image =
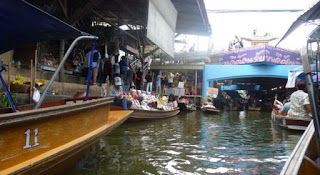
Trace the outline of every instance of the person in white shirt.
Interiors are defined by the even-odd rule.
[[[169,88],[173,87],[173,82],[174,74],[171,72],[169,72],[168,77],[168,84]]]
[[[126,98],[123,94],[122,82],[120,77],[115,77],[114,79],[114,83],[115,85],[110,86],[110,96],[112,97],[116,97],[114,98],[114,102],[113,104],[117,106],[122,106],[123,110],[127,110],[131,107],[132,103],[131,101],[126,99]]]
[[[168,106],[172,107],[173,109],[177,109],[178,108],[178,104],[176,100],[175,99],[174,95],[172,94],[170,94],[168,100]]]
[[[297,83],[297,91],[293,92],[290,98],[291,102],[290,108],[288,112],[288,116],[291,117],[298,117],[303,118],[303,117],[307,118],[311,116],[311,109],[308,94],[303,91],[304,89],[305,91],[306,86],[304,82],[301,81]]]

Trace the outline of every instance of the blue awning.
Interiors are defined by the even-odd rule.
[[[40,41],[49,40],[72,39],[84,35],[90,35],[77,29],[53,16],[47,13],[27,2],[23,0],[1,0],[0,3],[0,53],[3,53],[12,49],[20,47],[27,44],[35,43]]]

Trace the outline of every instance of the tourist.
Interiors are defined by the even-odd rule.
[[[125,56],[122,56],[121,59],[120,63],[119,61],[120,71],[120,75],[122,76],[123,80],[125,83],[126,84],[127,77],[128,65],[127,60]]]
[[[311,113],[311,109],[309,99],[308,94],[304,92],[306,86],[304,82],[301,81],[297,83],[297,91],[291,94],[290,100],[291,102],[290,108],[288,112],[288,116],[291,117],[309,118]]]
[[[133,71],[131,67],[131,65],[129,65],[128,68],[127,74],[126,78],[127,78],[126,80],[126,84],[130,86],[131,83],[132,85],[133,81]]]
[[[93,50],[92,63],[92,85],[96,86],[97,77],[98,73],[99,64],[101,59],[101,56],[99,52],[97,52],[99,51],[95,49]],[[88,52],[87,56],[86,56],[88,61],[88,66],[90,69],[90,60],[88,58],[92,57],[91,56],[91,52],[92,51]]]
[[[110,86],[110,96],[113,97],[114,97],[114,102],[113,104],[117,106],[121,106],[123,110],[127,110],[131,107],[132,103],[131,101],[126,99],[126,98],[123,94],[122,81],[120,77],[115,77],[114,80],[114,85]]]
[[[147,94],[149,91],[151,94],[152,90],[152,83],[153,79],[152,81],[152,75],[150,71],[149,71],[145,78],[147,81],[147,86],[146,90]]]
[[[155,92],[160,95],[161,93],[161,82],[162,78],[163,78],[165,77],[161,76],[160,72],[156,77],[156,82],[155,83],[156,87],[156,91]]]
[[[281,112],[283,108],[283,103],[281,102],[277,99],[278,97],[277,93],[276,95],[275,93],[275,99],[273,105],[273,106],[277,112]]]
[[[290,103],[290,98],[286,98],[283,102],[282,114],[285,115],[287,115],[290,108],[291,102]]]
[[[118,74],[120,75],[120,66],[118,62],[115,62],[114,67],[114,73],[115,75]]]
[[[109,76],[109,81],[112,81],[113,80],[112,65],[111,58],[107,58],[107,60],[104,66],[104,69],[106,77]]]
[[[136,84],[136,89],[139,90],[141,90],[142,76],[143,74],[139,68],[136,74],[136,82],[135,86]]]
[[[168,84],[169,88],[172,88],[173,86],[173,82],[174,74],[171,72],[170,71],[167,77],[168,79]]]

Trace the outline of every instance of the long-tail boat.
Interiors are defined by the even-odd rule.
[[[0,54],[19,46],[44,40],[76,38],[70,46],[49,82],[40,99],[36,105],[29,105],[16,107],[0,71],[0,78],[9,101],[11,108],[4,108],[0,109],[0,174],[59,174],[59,170],[67,164],[72,159],[99,138],[108,133],[114,129],[128,118],[132,111],[110,111],[110,105],[113,100],[110,97],[100,98],[89,97],[89,80],[87,86],[86,97],[81,99],[71,99],[42,103],[49,89],[78,40],[87,39],[93,40],[93,44],[92,49],[94,49],[94,42],[97,37],[82,32],[37,8],[25,1],[21,0],[2,0],[0,4],[0,15],[3,20],[0,20]],[[91,79],[92,65],[87,76]],[[7,69],[2,65],[0,65],[1,71]],[[92,53],[90,59],[90,66],[92,62]]]
[[[303,118],[289,117],[281,114],[274,111],[272,111],[271,117],[274,122],[278,125],[284,128],[291,130],[295,130],[304,131],[308,126],[311,120],[311,118]]]
[[[215,107],[201,107],[201,109],[204,113],[205,112],[216,114],[220,113],[220,109],[219,109]]]
[[[160,119],[172,117],[178,114],[179,114],[180,110],[179,109],[165,110],[149,110],[137,109],[133,109],[132,108],[133,112],[128,120],[129,121],[140,121],[156,119]],[[122,109],[121,107],[117,106],[111,106],[111,111],[117,111]]]
[[[248,110],[251,111],[261,111],[261,107],[248,107]]]
[[[34,110],[32,105],[17,107],[18,112],[12,113],[7,113],[11,110],[7,108],[0,110],[0,174],[37,174],[47,172],[51,172],[74,155],[91,145],[96,140],[102,136],[109,133],[127,119],[132,111],[109,111],[113,98],[90,98],[87,102],[82,99],[72,99],[48,102],[42,104],[40,109]]]
[[[165,110],[145,110],[136,109],[132,110],[134,111],[129,119],[131,121],[144,120],[157,119],[161,119],[165,118],[172,117],[178,114],[180,111],[179,109]]]

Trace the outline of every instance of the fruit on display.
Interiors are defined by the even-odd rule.
[[[45,84],[45,80],[41,79],[40,80],[36,80],[35,83],[40,84]]]
[[[12,84],[24,84],[25,82],[25,78],[19,75],[16,75],[15,78],[16,79],[12,81]]]

